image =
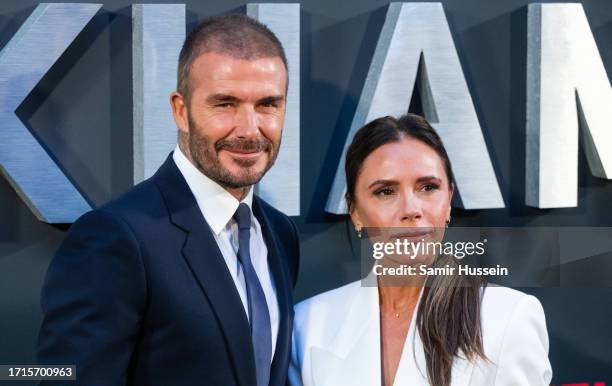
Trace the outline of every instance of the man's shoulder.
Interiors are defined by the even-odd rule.
[[[295,226],[293,220],[287,215],[271,205],[258,195],[254,195],[254,205],[256,201],[256,204],[260,206],[261,210],[265,215],[277,232],[277,233],[290,232],[294,232]]]
[[[282,212],[278,209],[273,206],[260,196],[255,194],[253,197],[254,199],[260,206],[263,212],[269,217],[289,218],[289,216]]]
[[[152,177],[136,185],[112,200],[99,207],[100,210],[126,218],[130,218],[134,216],[151,215],[159,214],[163,209],[165,212],[165,205],[163,205],[163,198],[158,187]]]
[[[85,226],[102,227],[107,223],[115,223],[127,225],[132,229],[138,229],[140,224],[148,224],[155,219],[163,218],[167,216],[167,210],[159,189],[152,178],[150,178],[138,184],[104,204],[83,214],[80,218],[75,221],[70,229],[81,229]]]

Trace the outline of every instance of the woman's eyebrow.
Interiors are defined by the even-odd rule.
[[[376,180],[369,185],[368,188],[370,188],[376,185],[396,185],[399,183],[395,180],[383,179],[380,179]]]
[[[443,182],[442,181],[441,179],[435,176],[422,176],[424,177],[420,177],[415,181],[418,183],[424,182],[435,181],[439,183]]]

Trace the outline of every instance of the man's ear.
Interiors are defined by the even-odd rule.
[[[185,99],[179,92],[175,91],[170,94],[169,99],[173,114],[174,120],[180,132],[187,134],[189,133],[188,116],[187,105]]]

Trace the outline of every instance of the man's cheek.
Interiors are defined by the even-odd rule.
[[[222,113],[208,116],[203,119],[199,122],[198,126],[202,133],[215,142],[227,136],[231,131],[234,126],[233,123],[233,119],[228,113]]]

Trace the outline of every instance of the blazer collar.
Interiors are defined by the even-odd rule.
[[[255,383],[255,374],[254,355],[251,342],[250,326],[237,290],[214,238],[213,232],[205,220],[187,183],[174,162],[171,154],[152,178],[159,188],[167,206],[171,222],[186,232],[186,240],[182,249],[182,253],[193,274],[209,301],[218,319],[228,345],[238,382],[241,386],[248,386]],[[268,260],[275,282],[281,317],[275,354],[272,365],[271,385],[284,385],[285,373],[282,364],[287,363],[292,322],[291,305],[291,280],[282,263],[277,241],[268,219],[264,212],[260,199],[255,196],[253,200],[253,212],[260,223],[268,251]]]
[[[250,188],[246,196],[242,201],[238,201],[235,197],[220,185],[201,172],[198,168],[192,164],[182,152],[177,145],[172,156],[173,160],[194,196],[198,206],[211,229],[216,235],[220,234],[227,224],[232,218],[241,202],[245,203],[252,209],[253,193],[254,189]]]
[[[321,347],[313,347],[311,353],[311,363],[314,382],[316,386],[330,386],[342,384],[363,385],[380,385],[382,381],[381,365],[380,316],[378,286],[366,287],[360,286],[351,306],[344,319],[336,337],[327,348]],[[421,291],[409,328],[407,336],[394,382],[395,386],[405,385],[428,386],[425,359],[422,341],[416,329],[416,315],[423,291]],[[468,386],[474,364],[458,357],[453,363],[452,374],[452,386]]]

